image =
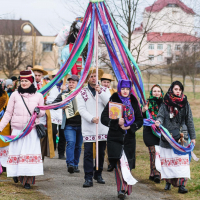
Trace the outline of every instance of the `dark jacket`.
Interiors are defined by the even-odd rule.
[[[160,121],[161,125],[163,125],[169,132],[174,130],[177,129],[181,130],[181,128],[185,125],[186,125],[190,139],[195,139],[196,137],[192,113],[189,103],[187,103],[185,107],[180,109],[178,115],[172,119],[170,119],[170,114],[168,109],[166,105],[163,103],[160,108],[157,116],[157,120]],[[160,142],[160,146],[164,148],[171,148],[171,147],[168,142],[161,137]]]
[[[135,120],[136,121],[132,124],[130,129],[128,130],[126,135],[125,136],[125,131],[121,129],[118,123],[120,119],[110,119],[109,116],[109,102],[106,106],[103,112],[102,111],[101,120],[102,124],[109,127],[108,135],[107,139],[107,143],[108,157],[109,161],[113,168],[116,166],[117,162],[121,157],[123,148],[124,148],[125,153],[128,160],[130,169],[136,168],[135,167],[135,154],[136,146],[135,133],[143,124],[143,118],[141,114],[140,107],[139,107],[137,99],[132,95],[131,96],[131,103],[134,110]],[[115,93],[111,96],[110,101],[120,103],[122,103],[117,93]]]
[[[159,145],[160,138],[159,138],[153,134],[153,132],[150,126],[143,126],[143,140],[146,146],[148,147],[156,145]],[[147,118],[146,116],[146,112],[143,113],[143,118],[147,119],[145,118]],[[158,104],[158,105],[160,109],[161,104]]]
[[[63,115],[63,119],[61,127],[61,129],[65,129],[66,124],[67,125],[75,127],[80,126],[81,126],[81,116],[79,115],[73,117],[69,119],[66,118],[66,115],[65,110],[62,111]],[[58,95],[57,98],[51,103],[57,103],[62,101],[62,95],[68,92],[69,91],[64,91]]]

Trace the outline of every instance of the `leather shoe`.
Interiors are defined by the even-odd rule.
[[[188,192],[189,191],[185,188],[186,187],[182,185],[180,186],[179,187],[178,193],[182,193],[183,194]]]
[[[109,163],[107,170],[108,172],[112,172],[113,170],[112,164],[111,166]]]
[[[171,183],[166,182],[166,185],[164,189],[167,190],[171,190]]]
[[[30,184],[26,183],[25,182],[24,188],[27,189],[31,189]]]
[[[68,166],[68,171],[70,174],[74,173],[74,166],[70,166],[72,165]]]
[[[156,183],[160,183],[160,176],[159,175],[155,175],[154,178],[154,182]]]
[[[149,176],[149,180],[154,181],[154,176]]]
[[[85,184],[84,182],[83,187],[92,187],[93,185],[93,181],[91,180],[85,180]]]
[[[66,157],[63,155],[59,155],[59,159],[64,160],[66,160]]]
[[[18,178],[17,177],[13,177],[14,182],[17,183],[18,183]]]
[[[118,194],[118,198],[121,200],[125,199],[126,195],[125,195],[124,191],[119,191]]]
[[[98,176],[93,178],[98,181],[97,182],[97,183],[104,184],[105,184],[105,182],[102,177],[103,176]]]
[[[79,173],[80,171],[78,168],[78,166],[74,166],[74,171],[75,173]]]

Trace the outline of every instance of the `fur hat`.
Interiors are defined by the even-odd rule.
[[[12,79],[8,79],[4,82],[6,82],[6,87],[9,85],[13,85]]]

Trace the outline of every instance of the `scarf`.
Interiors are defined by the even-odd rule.
[[[132,125],[135,120],[134,110],[131,104],[131,100],[130,98],[132,86],[131,86],[132,84],[130,80],[126,80],[120,79],[122,80],[119,80],[117,88],[118,90],[118,95],[123,104],[123,116],[125,121],[124,126],[127,127],[131,125]],[[121,89],[123,88],[130,88],[130,92],[128,96],[129,97],[123,97],[121,94]]]
[[[183,94],[183,90],[182,93],[180,96],[178,96],[173,93],[173,89],[176,84],[172,83],[172,84],[169,89],[164,98],[164,102],[167,106],[170,113],[170,118],[174,118],[174,117],[179,114],[178,113],[181,108],[184,108],[187,102],[187,96]],[[176,81],[177,82],[182,85],[180,82]]]
[[[162,88],[158,85],[157,84],[155,85],[151,88],[150,95],[148,101],[148,109],[151,114],[152,117],[155,121],[159,110],[160,103],[161,104],[163,101],[164,94]],[[158,99],[158,97],[154,97],[152,93],[153,93],[153,88],[156,87],[157,87],[161,89],[161,95]]]
[[[29,88],[25,89],[22,88],[21,85],[18,87],[18,93],[22,94],[27,93],[31,94],[35,94],[37,90],[34,85],[35,84],[31,84],[31,86]]]

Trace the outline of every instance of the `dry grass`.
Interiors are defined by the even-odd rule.
[[[156,190],[161,192],[166,193],[164,190],[165,182],[163,181],[162,180],[161,184],[156,184],[148,179],[150,171],[149,156],[148,149],[145,145],[143,141],[142,130],[141,130],[137,132],[136,141],[136,169],[133,170],[133,174],[140,182],[151,185],[153,190]],[[196,200],[200,199],[200,165],[200,161],[196,163],[193,159],[191,162],[191,180],[189,180],[187,186],[186,186],[189,191],[189,193],[183,195],[178,193],[178,188],[175,188],[173,186],[171,191],[167,191],[167,193],[171,195],[175,198],[173,199],[188,200]],[[200,116],[199,112],[200,108],[200,96],[198,93],[197,97],[194,101],[192,93],[190,93],[186,92],[186,94],[190,103],[192,110],[194,118],[194,121],[197,138],[196,140],[196,144],[194,152],[199,159],[200,157]]]

